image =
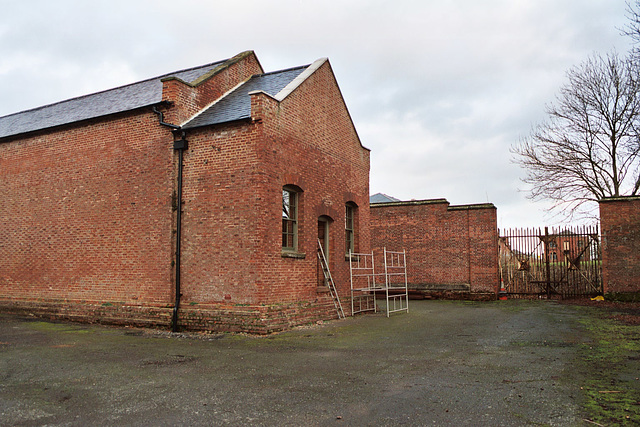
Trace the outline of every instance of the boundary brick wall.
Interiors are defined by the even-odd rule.
[[[640,197],[620,197],[618,198],[610,198],[601,200],[599,204],[602,241],[602,269],[604,289],[604,293],[623,293],[640,292]]]
[[[498,266],[498,247],[497,210],[493,204],[452,206],[444,199],[371,204],[371,225],[372,247],[380,252],[384,246],[391,251],[406,249],[408,282],[412,291],[421,291],[427,295],[452,298],[492,299],[496,297],[499,285]]]

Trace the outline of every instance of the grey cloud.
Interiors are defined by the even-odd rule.
[[[566,0],[508,0],[428,2],[416,0],[370,1],[243,0],[231,2],[186,0],[177,5],[166,0],[43,1],[7,2],[0,18],[0,100],[1,115],[232,56],[243,50],[254,49],[266,71],[309,63],[320,57],[329,57],[363,144],[372,149],[371,189],[402,198],[444,197],[457,204],[490,201],[498,205],[501,222],[542,220],[540,209],[524,199],[519,179],[524,173],[511,163],[509,147],[529,132],[531,126],[544,118],[544,104],[552,101],[566,70],[594,51],[626,50],[629,42],[618,34],[625,21],[625,2]]]

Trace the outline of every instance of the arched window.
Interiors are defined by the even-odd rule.
[[[282,248],[285,250],[296,251],[298,246],[298,224],[299,202],[299,190],[297,187],[289,186],[284,186],[282,190]]]
[[[347,202],[345,206],[345,253],[347,254],[355,252],[355,238],[357,206],[354,202]]]

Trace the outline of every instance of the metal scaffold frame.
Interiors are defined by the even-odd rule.
[[[359,312],[372,311],[377,312],[376,293],[384,294],[386,301],[386,314],[388,318],[392,312],[408,311],[408,290],[406,268],[406,254],[405,249],[401,252],[387,251],[385,246],[383,254],[384,273],[376,273],[374,252],[368,253],[355,253],[349,252],[351,292],[352,316]]]
[[[400,252],[387,251],[385,246],[384,250],[385,270],[385,278],[386,304],[387,318],[393,312],[405,311],[408,312],[408,288],[406,268],[406,253],[404,249]],[[390,306],[393,302],[393,308]]]
[[[373,250],[370,254],[360,253],[353,253],[350,251],[349,253],[352,315],[360,312],[371,311],[377,312],[377,306],[375,302],[376,297],[375,294],[376,289],[380,289],[376,283],[376,277]]]

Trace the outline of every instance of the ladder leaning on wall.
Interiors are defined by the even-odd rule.
[[[340,299],[335,286],[323,248],[319,238],[318,240],[318,252],[317,250],[318,257],[323,273],[325,280],[324,280],[328,287],[335,307],[337,311],[338,318],[344,318],[346,317],[344,313]]]

